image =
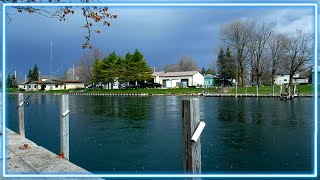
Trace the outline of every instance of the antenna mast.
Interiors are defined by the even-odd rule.
[[[52,68],[52,63],[53,59],[52,52],[52,48],[53,44],[51,40],[51,53],[50,57],[51,61],[51,73],[49,74],[51,74],[50,78],[52,81],[52,73],[53,75]]]

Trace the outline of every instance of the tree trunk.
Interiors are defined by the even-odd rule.
[[[239,84],[240,78],[240,62],[238,62],[237,75],[237,81]]]
[[[289,86],[292,86],[293,82],[293,73],[290,73],[289,78]]]
[[[254,70],[252,68],[251,77],[251,86],[254,85]]]
[[[243,79],[244,75],[244,68],[241,62],[241,87],[244,87],[244,77]]]

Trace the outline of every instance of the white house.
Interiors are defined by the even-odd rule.
[[[72,89],[83,88],[85,87],[83,82],[79,81],[68,81],[50,80],[46,80],[44,81],[29,81],[18,85],[19,90],[20,89],[23,89],[27,91],[36,91],[43,90],[41,91],[53,90],[57,90]]]
[[[171,88],[173,88],[177,86],[184,86],[182,87],[191,86],[199,86],[203,87],[204,85],[204,76],[197,71],[187,71],[183,72],[155,72],[152,74],[155,83],[158,83],[162,85],[162,87]]]
[[[65,80],[63,81],[64,89],[74,89],[85,88],[85,83],[81,82],[83,81],[75,80]]]
[[[290,80],[290,75],[285,73],[280,73],[276,74],[274,79],[274,83],[280,85],[284,84],[288,84]],[[302,76],[298,73],[296,73],[295,75],[294,73],[293,79],[293,83],[296,84],[304,84],[308,83],[308,78],[300,77]]]

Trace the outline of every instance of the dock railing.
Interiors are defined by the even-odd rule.
[[[63,158],[69,161],[69,111],[69,95],[65,94],[61,94],[60,109],[60,155],[59,157]],[[26,103],[27,105],[26,99],[24,99],[24,97],[23,93],[19,93],[18,96],[18,113],[19,133],[24,139],[25,135],[25,128],[24,123],[25,125],[24,118],[24,107]]]

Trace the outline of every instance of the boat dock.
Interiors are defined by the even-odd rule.
[[[213,93],[213,94],[208,93],[204,93],[203,96],[208,97],[280,97],[278,93],[278,95],[273,95],[271,94],[267,95],[263,94],[255,95],[257,94],[236,94],[238,95],[232,94],[217,94]],[[313,97],[313,95],[296,95],[293,97]]]
[[[39,146],[33,142],[8,129],[7,130],[7,142],[6,146],[9,153],[9,158],[6,159],[7,163],[7,170],[6,174],[11,175],[21,175],[25,174],[38,175],[44,174],[43,175],[57,174],[62,175],[71,175],[75,174],[79,175],[84,174],[88,175],[93,174],[86,170],[64,159],[60,158],[55,154],[51,152],[43,147]],[[101,180],[101,178],[92,178],[97,180]],[[80,178],[83,179],[88,179],[86,178]]]

